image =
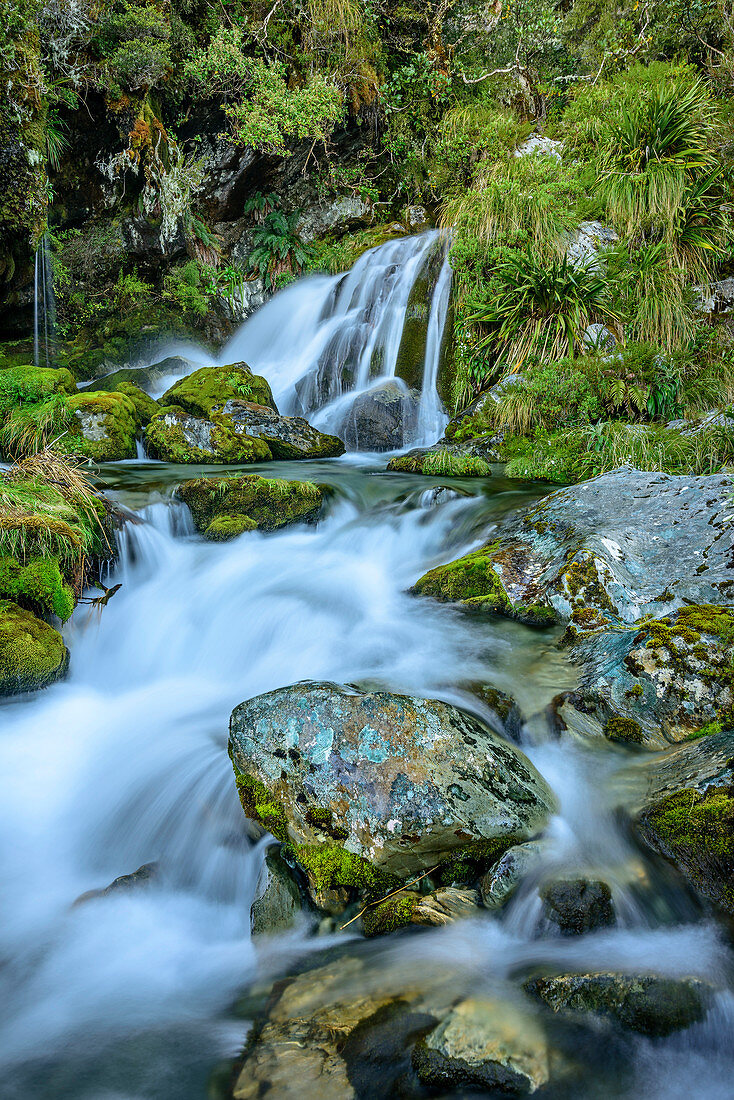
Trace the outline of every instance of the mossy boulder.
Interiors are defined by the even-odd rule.
[[[167,381],[177,376],[183,376],[197,369],[196,364],[179,356],[172,356],[151,365],[138,367],[123,367],[94,379],[86,388],[92,391],[97,390],[116,391],[122,383],[130,383],[149,394],[158,392]]]
[[[345,452],[345,446],[338,437],[320,432],[309,424],[303,417],[281,417],[273,408],[238,399],[227,401],[221,411],[231,422],[236,432],[261,439],[268,445],[274,459],[284,460],[317,459],[339,456]]]
[[[550,606],[539,603],[524,604],[513,602],[502,580],[497,564],[501,560],[499,543],[494,542],[451,562],[437,567],[422,576],[409,591],[414,595],[430,597],[445,602],[457,603],[468,611],[492,613],[512,618],[532,626],[548,626],[556,621],[556,614]]]
[[[245,812],[293,850],[297,863],[314,879],[318,891],[340,889],[374,893],[407,876],[434,866],[455,850],[490,838],[527,838],[541,830],[556,804],[552,792],[527,758],[477,720],[445,703],[377,692],[325,682],[304,682],[251,699],[234,709],[230,723],[230,751]],[[334,898],[334,905],[344,905],[346,897]]]
[[[136,408],[131,398],[122,393],[84,392],[68,398],[68,405],[73,417],[69,430],[58,442],[59,449],[100,463],[135,457],[138,422]]]
[[[27,610],[8,600],[1,600],[0,605],[0,695],[9,695],[37,690],[47,686],[62,678],[68,669],[69,653],[59,632]]]
[[[706,1014],[712,990],[703,983],[692,979],[676,979],[647,974],[635,976],[610,972],[600,972],[535,978],[526,983],[526,991],[540,1000],[555,1013],[593,1013],[612,1017],[626,1029],[652,1037],[662,1037],[700,1022]]]
[[[177,405],[169,405],[152,417],[146,428],[145,435],[145,449],[151,456],[168,462],[184,464],[245,464],[272,460],[272,454],[267,444],[261,439],[238,433],[229,418],[214,412],[207,418],[193,416]]]
[[[22,404],[39,402],[55,394],[73,395],[77,392],[76,383],[70,371],[64,368],[37,367],[30,365],[21,365],[0,370],[0,416],[7,413],[17,406]]]
[[[175,495],[189,507],[196,528],[208,538],[217,541],[226,540],[253,529],[273,530],[295,522],[312,521],[319,515],[323,501],[323,491],[313,483],[264,478],[257,475],[245,475],[234,477],[193,479],[180,484]]]
[[[415,449],[391,459],[387,467],[388,471],[417,474],[425,476],[456,477],[489,477],[492,473],[491,462],[498,459],[494,456],[488,457],[474,452],[471,448],[458,445],[436,445],[426,449]]]
[[[637,821],[638,832],[648,845],[675,864],[701,895],[734,917],[734,778],[730,770],[728,782],[712,783],[701,790],[689,786],[653,802],[642,812]]]
[[[636,630],[601,630],[595,636],[582,638],[575,646],[580,660],[588,659],[578,689],[557,701],[557,713],[563,728],[587,736],[600,734],[615,742],[655,749],[720,730],[734,711],[734,608],[712,604],[689,604],[660,618],[647,620]]]
[[[126,378],[118,379],[111,375],[101,381],[107,382],[107,386],[95,385],[85,388],[84,393],[95,393],[100,391],[123,394],[130,399],[135,409],[136,420],[139,426],[145,427],[153,416],[160,411],[161,407],[140,385]],[[134,373],[133,371],[121,371],[116,374],[126,375]]]
[[[228,401],[242,399],[277,411],[269,385],[265,379],[254,374],[245,363],[237,363],[227,366],[203,367],[182,378],[167,390],[160,400],[162,406],[176,406],[196,417],[209,417],[211,413],[221,411]]]
[[[75,606],[75,595],[62,573],[57,559],[50,556],[34,556],[24,562],[10,556],[2,556],[0,560],[0,598],[11,600],[40,615],[55,615],[64,622],[69,618]]]

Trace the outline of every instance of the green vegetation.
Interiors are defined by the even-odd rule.
[[[365,936],[372,937],[390,934],[411,924],[414,911],[419,899],[417,895],[409,894],[400,894],[373,907],[367,909],[363,915],[363,925]]]
[[[0,599],[0,696],[36,690],[46,686],[63,676],[68,668],[68,653],[61,636],[55,629],[11,601]]]
[[[313,890],[317,895],[337,888],[357,892],[369,900],[399,886],[399,881],[395,876],[374,867],[369,861],[337,844],[321,844],[317,845],[294,845],[292,849],[295,859],[311,880]]]
[[[257,475],[238,475],[224,478],[203,478],[187,481],[178,486],[175,494],[189,506],[196,527],[208,538],[218,541],[237,536],[245,531],[254,529],[273,530],[294,522],[312,520],[320,511],[323,500],[322,491],[314,483],[263,478]]]

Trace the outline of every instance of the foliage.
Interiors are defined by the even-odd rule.
[[[484,332],[477,346],[494,350],[501,362],[516,370],[531,356],[541,359],[555,359],[574,354],[579,348],[583,333],[593,319],[615,326],[619,319],[608,299],[607,281],[594,263],[576,266],[565,257],[545,262],[534,252],[516,252],[509,255],[498,267],[483,301],[478,302],[469,320]]]
[[[196,261],[192,260],[185,264],[171,269],[164,279],[163,297],[173,303],[188,317],[204,317],[211,306],[213,298],[216,294],[216,283],[214,273]]]
[[[277,277],[284,272],[296,273],[302,270],[308,260],[309,250],[303,243],[296,229],[299,211],[288,216],[279,210],[273,210],[253,232],[255,246],[249,257],[250,267],[273,285]]]

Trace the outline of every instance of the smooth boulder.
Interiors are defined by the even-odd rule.
[[[431,868],[453,851],[492,838],[527,839],[540,831],[555,808],[555,799],[547,784],[523,753],[492,732],[478,720],[445,703],[325,682],[307,681],[261,695],[236,707],[230,721],[230,750],[245,811],[282,840],[294,846],[299,863],[326,886],[347,862],[364,861],[377,871],[401,878]]]
[[[339,432],[349,451],[383,452],[400,449],[411,436],[417,426],[418,406],[418,394],[405,386],[403,382],[387,380],[355,398]]]

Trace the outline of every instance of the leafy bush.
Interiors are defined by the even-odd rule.
[[[193,319],[205,317],[210,307],[212,299],[216,294],[216,284],[214,272],[192,259],[186,264],[172,269],[164,278],[164,299],[175,304],[184,315]]]
[[[500,362],[516,370],[531,356],[539,360],[562,358],[574,354],[579,347],[583,333],[592,320],[617,325],[619,318],[609,302],[607,280],[596,265],[575,266],[565,257],[545,262],[532,252],[513,252],[499,264],[483,301],[478,302],[468,320],[486,332],[477,343],[480,349],[492,349]]]

